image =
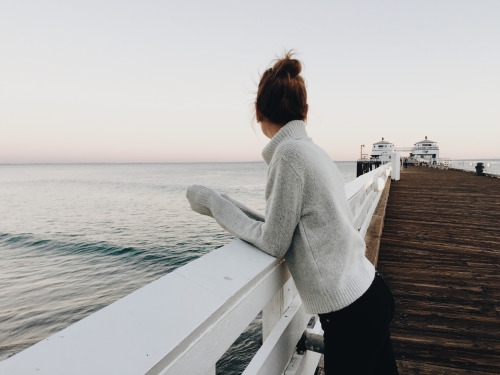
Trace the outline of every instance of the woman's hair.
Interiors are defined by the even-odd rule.
[[[306,120],[308,107],[307,104],[307,94],[304,80],[300,75],[302,66],[299,60],[292,58],[294,51],[288,51],[283,58],[276,60],[275,64],[264,72],[259,83],[257,95],[256,104],[258,111],[271,122],[280,125],[284,125],[290,121],[295,120]],[[262,120],[257,117],[257,121]]]

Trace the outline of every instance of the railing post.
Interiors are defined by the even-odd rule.
[[[392,164],[391,179],[395,181],[399,181],[400,179],[400,156],[399,152],[393,152],[392,155],[391,160]]]
[[[285,275],[285,277],[289,277],[288,281],[283,286],[265,306],[262,311],[262,338],[263,342],[266,340],[270,333],[279,321],[288,307],[289,307],[294,298],[298,293],[293,280],[289,275]],[[285,271],[289,274],[288,267]]]

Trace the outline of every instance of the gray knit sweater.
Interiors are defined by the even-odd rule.
[[[353,225],[353,219],[345,194],[343,179],[337,168],[326,153],[307,136],[304,121],[291,121],[279,130],[262,152],[264,159],[269,166],[266,193],[266,211],[265,218],[239,203],[204,186],[194,185],[188,188],[187,197],[194,211],[214,217],[220,225],[232,234],[252,244],[261,250],[275,257],[284,257],[293,277],[306,310],[311,313],[325,313],[342,309],[358,299],[369,287],[374,277],[374,267],[365,256],[365,242]]]

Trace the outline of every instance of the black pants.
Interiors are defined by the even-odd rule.
[[[377,273],[369,289],[355,302],[341,310],[319,315],[324,333],[325,352],[324,357],[326,375],[367,375],[372,374],[389,375],[398,374],[390,338],[389,325],[394,315],[394,302],[393,295],[380,275]]]

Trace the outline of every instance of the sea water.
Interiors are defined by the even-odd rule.
[[[474,172],[475,174],[476,170],[475,168],[478,162],[482,162],[484,167],[483,172],[489,174],[497,175],[500,176],[500,159],[476,159],[472,160],[452,160],[450,166],[452,168],[465,170]]]
[[[230,242],[233,238],[211,218],[193,213],[185,197],[186,188],[192,184],[204,184],[224,193],[263,213],[266,205],[264,195],[267,167],[264,163],[194,163],[190,164],[94,164],[62,165],[0,165],[0,361],[40,341],[160,277],[214,249]],[[259,345],[259,317],[251,325],[216,366],[218,374],[239,374],[244,368]],[[346,182],[355,179],[356,162],[337,162]]]

